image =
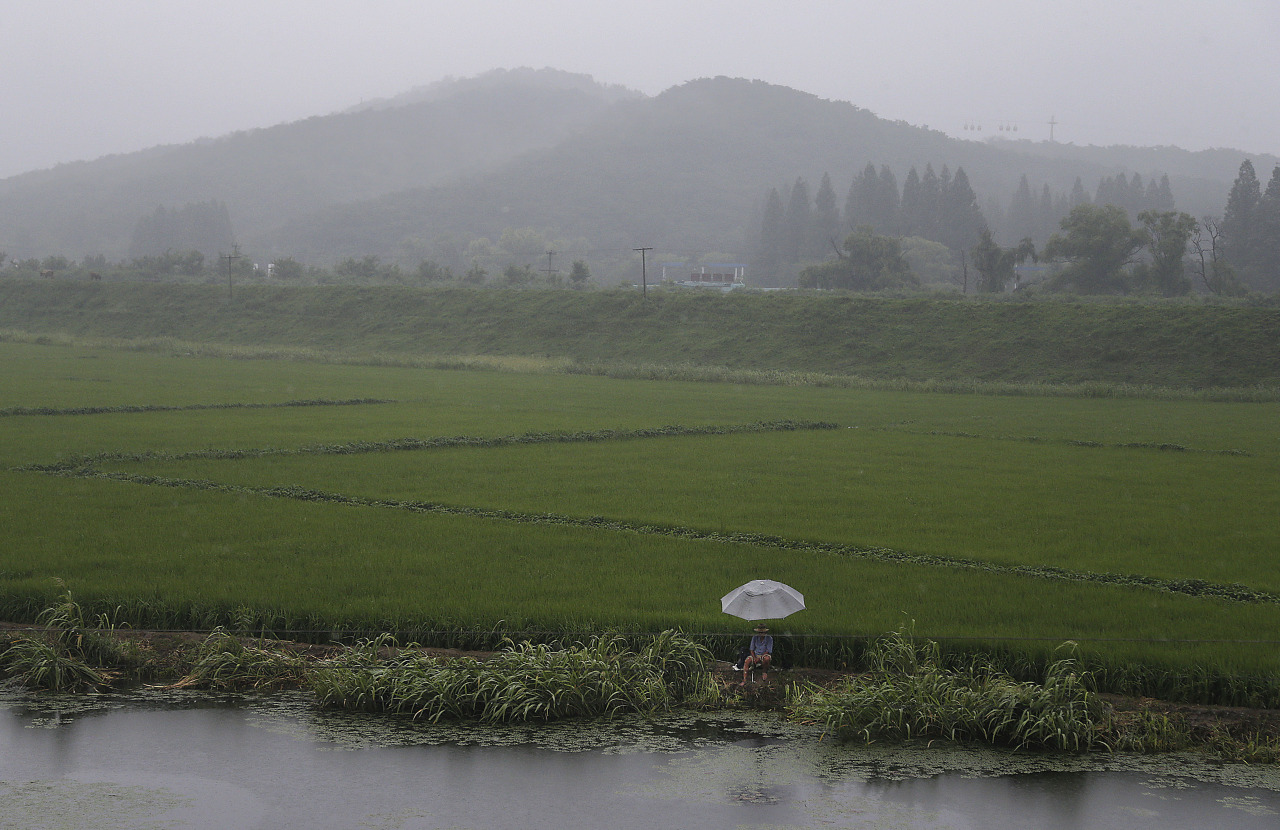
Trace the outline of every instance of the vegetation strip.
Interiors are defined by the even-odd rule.
[[[44,407],[12,407],[0,409],[0,417],[42,415],[78,415],[139,413],[205,410],[260,409],[327,406],[354,406],[376,404],[397,403],[388,399],[363,398],[359,399],[335,400],[319,399],[297,400],[275,403],[225,403],[178,405],[142,405],[96,406],[66,408]]]
[[[1280,604],[1280,595],[1237,584],[1220,584],[1197,579],[1168,580],[1144,575],[1070,570],[1051,566],[1010,565],[927,554],[905,552],[882,547],[790,539],[774,535],[740,532],[708,532],[689,527],[644,524],[596,516],[585,518],[549,513],[525,513],[502,509],[450,505],[438,503],[368,498],[295,486],[254,487],[226,484],[208,480],[183,479],[116,472],[103,472],[82,466],[74,469],[52,467],[42,471],[55,475],[101,479],[147,485],[255,495],[320,503],[405,510],[411,512],[470,516],[511,522],[579,527],[671,537],[688,540],[750,545],[802,552],[811,552],[922,566],[939,567],[1058,580],[1145,588],[1172,593],[1232,601]]]
[[[1136,449],[1152,449],[1160,451],[1198,453],[1219,455],[1252,457],[1252,453],[1245,450],[1235,449],[1212,450],[1196,448],[1169,442],[1119,442],[1109,443],[1077,439],[1048,439],[1037,436],[995,436],[956,431],[931,430],[927,431],[904,429],[892,426],[871,427],[870,430],[915,435],[923,435],[943,437],[971,438],[998,441],[1013,441],[1043,444],[1048,443],[1087,448]]]
[[[271,456],[312,455],[339,455],[465,447],[490,447],[550,443],[572,443],[682,436],[723,435],[758,432],[837,429],[839,425],[827,422],[782,420],[736,425],[715,425],[695,427],[672,425],[662,427],[625,430],[611,429],[569,432],[536,432],[504,436],[446,436],[427,438],[405,438],[382,441],[358,441],[339,444],[308,446],[297,448],[217,449],[172,453],[150,451],[139,453],[108,452],[70,458],[49,464],[32,464],[14,468],[20,471],[53,472],[91,466],[96,463],[128,461],[145,462],[208,459],[230,460]]]
[[[1129,399],[1264,403],[1280,402],[1280,387],[1267,381],[1251,385],[1180,386],[1096,379],[1073,382],[980,379],[969,377],[945,378],[872,377],[864,374],[773,368],[732,367],[709,363],[647,364],[621,360],[597,361],[566,356],[537,358],[497,354],[415,354],[404,352],[357,352],[278,344],[268,346],[182,340],[164,337],[96,337],[0,328],[0,342],[99,348],[160,353],[176,352],[198,358],[287,361],[335,365],[544,374],[584,375],[619,379],[844,389],[994,396]]]

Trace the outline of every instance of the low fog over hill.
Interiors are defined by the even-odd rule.
[[[1063,202],[1078,180],[1089,195],[1108,177],[1137,175],[1151,185],[1166,175],[1177,209],[1196,215],[1220,214],[1244,154],[1228,150],[1189,152],[1173,148],[1083,147],[1049,142],[958,140],[925,128],[881,119],[863,108],[767,83],[722,77],[689,82],[653,97],[554,70],[516,70],[441,82],[334,114],[200,142],[67,165],[0,180],[0,249],[12,258],[101,254],[112,260],[126,256],[138,228],[157,213],[210,202],[225,205],[235,237],[250,256],[263,261],[282,256],[324,266],[345,257],[373,256],[412,267],[425,258],[460,257],[473,241],[523,229],[581,252],[607,256],[644,245],[681,257],[715,253],[745,261],[752,253],[766,196],[803,178],[813,190],[826,174],[843,204],[853,178],[868,165],[888,168],[901,182],[912,170],[965,171],[987,220],[1000,237],[1012,197],[1025,179],[1031,194]],[[1264,179],[1280,158],[1254,156],[1254,165]]]

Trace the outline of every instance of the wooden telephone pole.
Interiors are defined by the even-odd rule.
[[[228,296],[229,300],[233,298],[233,262],[241,258],[238,243],[233,246],[233,253],[220,255],[226,264],[228,283]]]
[[[632,249],[641,253],[642,255],[642,296],[647,298],[647,282],[646,259],[646,252],[653,249],[652,247],[641,247]]]

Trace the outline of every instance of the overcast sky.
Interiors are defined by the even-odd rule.
[[[555,67],[653,94],[693,78],[722,75],[756,78],[859,105],[883,117],[932,127],[966,139],[978,136],[964,125],[981,123],[985,137],[1017,124],[1019,138],[1048,139],[1050,117],[1056,120],[1054,139],[1081,144],[1171,144],[1191,149],[1221,146],[1280,155],[1280,3],[1275,0],[1025,0],[860,2],[545,0],[526,2],[481,0],[0,0],[0,177],[42,167],[325,114],[373,97],[386,97],[449,76],[471,76],[494,68]]]

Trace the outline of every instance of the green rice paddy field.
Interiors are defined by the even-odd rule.
[[[82,346],[5,342],[0,344],[0,616],[29,621],[65,585],[79,601],[139,626],[196,627],[252,618],[282,629],[632,631],[747,632],[747,623],[721,614],[718,597],[750,578],[781,579],[805,593],[809,608],[773,628],[839,649],[907,625],[958,650],[993,649],[1038,660],[1066,639],[1100,665],[1127,665],[1186,676],[1263,678],[1280,689],[1280,428],[1280,404],[955,394],[610,379],[598,376],[381,367],[216,358]]]

